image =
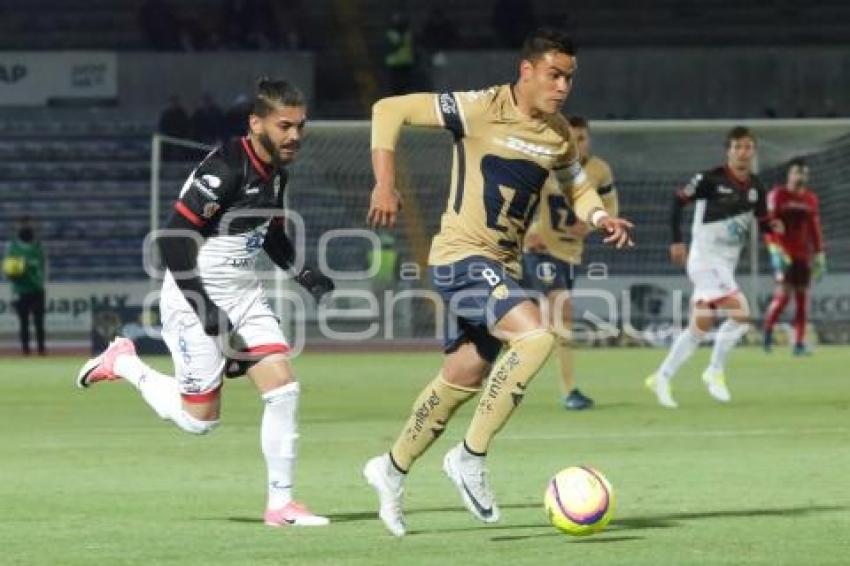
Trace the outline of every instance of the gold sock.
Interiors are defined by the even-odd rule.
[[[573,347],[571,339],[563,336],[558,336],[556,345],[560,366],[560,370],[564,393],[568,394],[576,387],[575,382]]]
[[[412,413],[389,453],[392,461],[399,471],[406,472],[417,458],[440,436],[445,429],[449,419],[460,406],[477,393],[479,389],[464,387],[448,383],[441,373],[424,388],[414,403],[412,409]]]
[[[485,454],[493,437],[504,425],[525,394],[526,387],[548,358],[554,344],[554,335],[547,330],[535,330],[512,341],[509,348],[493,367],[472,421],[465,437],[465,445],[471,453]]]

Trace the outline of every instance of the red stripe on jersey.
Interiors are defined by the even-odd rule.
[[[200,404],[215,400],[220,396],[221,385],[212,390],[207,392],[195,394],[181,394],[181,398],[186,402],[192,404]]]
[[[268,181],[271,177],[270,173],[266,167],[256,154],[247,137],[242,137],[241,141],[243,148],[256,171],[264,181]]]
[[[190,209],[181,201],[177,201],[174,206],[177,212],[191,223],[197,227],[204,227],[205,221]]]
[[[270,344],[264,344],[246,348],[245,351],[250,354],[264,354],[287,353],[291,350],[288,345],[280,343],[272,343]]]

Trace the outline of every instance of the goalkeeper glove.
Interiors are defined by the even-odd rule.
[[[820,252],[815,255],[813,263],[812,272],[813,277],[816,282],[820,280],[827,271],[827,264],[826,257],[824,252]]]
[[[294,277],[294,280],[310,293],[318,303],[326,294],[332,292],[335,288],[333,281],[329,278],[313,268],[305,267],[299,274]]]
[[[767,247],[770,258],[771,266],[777,279],[780,280],[784,277],[785,272],[791,263],[791,258],[782,247],[775,243],[769,243]]]

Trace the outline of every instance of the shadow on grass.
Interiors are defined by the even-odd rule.
[[[783,517],[798,517],[818,513],[840,511],[846,510],[848,506],[828,505],[821,506],[808,506],[760,509],[741,509],[719,510],[700,512],[664,514],[642,517],[627,517],[620,519],[614,519],[609,527],[610,530],[635,530],[676,527],[680,522],[697,521],[706,519],[723,518]]]
[[[848,506],[832,505],[757,509],[734,509],[699,512],[663,514],[640,517],[615,518],[609,526],[606,533],[650,529],[673,528],[678,526],[683,522],[707,520],[719,518],[788,517],[797,517],[819,513],[843,511],[848,509]],[[456,528],[420,530],[409,531],[408,535],[427,534],[454,533],[485,530],[492,531],[527,529],[541,529],[539,533],[497,536],[490,540],[501,542],[556,536],[562,536],[547,524],[541,513],[541,521],[529,524],[479,525]],[[377,521],[377,511],[371,511],[332,514],[328,515],[333,523],[341,523],[367,521]],[[442,507],[415,508],[407,511],[406,516],[433,513],[453,512],[469,514],[463,506],[446,506]],[[629,541],[644,538],[637,536],[613,536],[607,537],[603,535],[587,539],[574,539],[574,542],[585,544]],[[227,521],[235,523],[254,524],[261,523],[262,519],[258,517],[227,517]],[[539,503],[517,503],[504,505],[502,509],[536,509],[541,507]]]

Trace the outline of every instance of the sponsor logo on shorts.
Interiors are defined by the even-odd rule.
[[[503,283],[493,288],[492,293],[491,293],[494,298],[498,300],[502,300],[508,298],[510,293],[508,287]]]

